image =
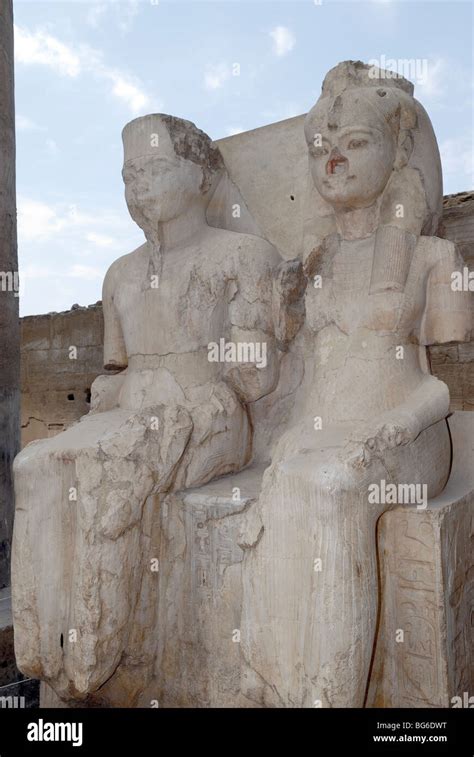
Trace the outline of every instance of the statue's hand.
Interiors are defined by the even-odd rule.
[[[128,370],[126,369],[119,374],[103,375],[99,375],[94,381],[91,386],[91,404],[90,413],[96,413],[105,412],[118,406],[119,396],[121,388]]]
[[[410,443],[415,439],[419,432],[417,425],[412,415],[407,412],[401,410],[384,414],[366,424],[362,424],[352,434],[350,440],[357,448],[357,452],[354,456],[354,464],[367,465],[373,457],[380,457],[385,452]]]

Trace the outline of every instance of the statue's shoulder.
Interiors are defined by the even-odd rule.
[[[126,276],[130,267],[135,267],[139,259],[144,258],[148,255],[148,243],[145,242],[133,251],[118,258],[111,264],[106,273],[104,281],[104,288],[110,289],[114,289],[121,279]]]
[[[250,268],[256,272],[265,268],[271,269],[281,261],[281,257],[275,247],[265,239],[256,235],[220,229],[212,229],[216,239],[220,242],[219,249],[223,251],[225,258],[230,266],[238,269],[245,266],[246,269]]]
[[[427,269],[431,269],[438,264],[445,262],[448,266],[453,264],[458,260],[459,256],[455,243],[447,239],[434,236],[420,236],[416,246],[416,253],[423,261]]]

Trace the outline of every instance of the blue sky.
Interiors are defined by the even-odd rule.
[[[22,315],[65,310],[75,303],[86,305],[100,299],[103,276],[111,262],[143,242],[143,235],[129,217],[123,197],[121,129],[131,118],[151,112],[164,112],[190,119],[215,139],[306,112],[317,99],[324,74],[340,61],[348,59],[401,61],[396,67],[415,81],[415,94],[427,109],[439,140],[443,163],[445,194],[473,188],[473,42],[472,3],[465,2],[370,0],[349,2],[301,0],[274,2],[270,0],[158,0],[14,0],[16,32],[17,180]]]

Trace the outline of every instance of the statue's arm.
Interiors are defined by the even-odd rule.
[[[96,378],[91,387],[91,412],[104,412],[117,407],[119,394],[126,372],[128,362],[120,320],[114,301],[119,261],[115,262],[109,269],[105,277],[102,292],[104,327],[104,356],[103,361],[105,370],[114,370],[122,372],[110,375],[101,375]]]
[[[280,354],[276,343],[272,312],[273,273],[281,259],[274,247],[264,240],[254,237],[249,237],[241,250],[236,254],[233,274],[230,283],[232,288],[228,310],[228,339],[235,344],[248,345],[255,350],[256,360],[252,362],[225,363],[225,380],[244,402],[253,402],[273,391],[278,383]]]
[[[426,303],[419,327],[415,328],[414,334],[417,338],[422,351],[431,345],[470,340],[472,326],[473,298],[470,292],[456,286],[457,277],[452,274],[463,273],[464,261],[453,243],[447,240],[435,238],[425,238],[423,249],[427,257],[429,268],[426,280]],[[375,419],[367,426],[357,430],[356,439],[363,443],[368,450],[383,450],[411,442],[423,431],[448,416],[450,401],[449,390],[446,384],[427,372],[418,385],[406,401]]]
[[[419,342],[425,346],[458,342],[470,341],[472,330],[472,318],[474,302],[472,293],[463,286],[463,271],[465,263],[455,244],[449,240],[434,238],[430,240],[429,251],[432,262],[428,276],[426,296],[426,305],[421,324]]]
[[[120,260],[114,263],[107,272],[104,281],[102,293],[104,325],[104,368],[110,370],[114,369],[119,370],[126,368],[128,364],[128,360],[119,315],[116,308],[114,300],[119,269]]]
[[[418,337],[421,350],[431,345],[443,344],[453,342],[469,341],[471,337],[473,307],[474,303],[471,292],[456,287],[456,272],[461,274],[465,264],[455,244],[449,240],[434,238],[423,238],[429,260],[429,268],[426,284],[426,300]],[[449,414],[449,390],[445,383],[430,374],[427,367],[426,375],[406,402],[395,411],[404,418],[412,417],[412,432],[416,435]]]
[[[448,416],[450,400],[448,386],[432,375],[426,374],[407,400],[356,429],[351,438],[353,442],[361,443],[366,458],[370,459],[371,453],[381,453],[385,450],[405,445],[415,440],[421,432]]]

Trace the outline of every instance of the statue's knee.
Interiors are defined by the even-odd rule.
[[[312,507],[331,508],[340,508],[351,507],[368,499],[368,485],[365,474],[353,469],[348,463],[340,459],[327,460],[319,459],[313,454],[299,456],[277,466],[276,477],[279,481],[276,486],[282,486],[286,489],[306,498],[312,503]],[[286,484],[281,480],[282,476],[287,479]]]

